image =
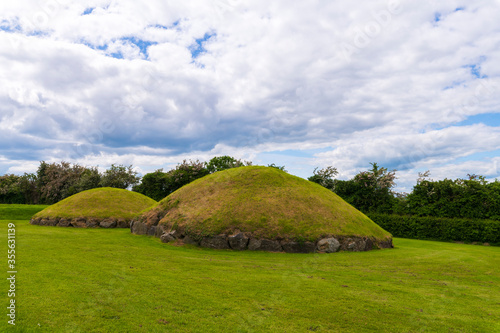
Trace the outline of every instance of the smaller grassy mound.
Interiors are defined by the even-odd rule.
[[[93,220],[95,224],[102,220],[119,221],[129,221],[140,212],[156,204],[156,201],[139,193],[117,188],[96,188],[76,194],[48,207],[34,215],[32,219],[32,224],[45,224],[34,222],[46,220],[49,221],[44,225],[58,225],[61,220],[68,226],[72,225],[72,220],[80,220],[80,226],[85,221]]]

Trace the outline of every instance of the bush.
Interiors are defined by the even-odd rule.
[[[469,179],[457,179],[455,180],[447,179],[436,181],[432,181],[425,178],[419,178],[411,193],[406,197],[407,209],[407,213],[412,215],[441,217],[447,218],[487,219],[500,220],[500,181],[488,183],[483,176],[469,175]]]
[[[242,161],[226,155],[224,156],[213,157],[210,161],[205,163],[206,170],[210,173],[214,173],[215,172],[237,167],[246,166],[252,165],[252,163],[247,161]]]
[[[100,178],[99,187],[110,187],[117,188],[126,189],[135,185],[139,183],[140,177],[137,176],[137,172],[133,170],[132,165],[128,166],[119,165],[117,166],[112,164],[110,168],[106,170]]]
[[[133,191],[143,194],[157,201],[159,201],[183,186],[197,179],[208,175],[209,173],[204,163],[197,160],[195,161],[188,161],[184,160],[182,163],[177,165],[175,169],[163,173],[163,169],[144,175],[140,184],[133,187]]]
[[[372,220],[395,237],[409,238],[414,239],[426,239],[444,241],[483,242],[493,243],[497,244],[500,243],[500,221],[475,219],[458,219],[410,216],[403,216],[383,214],[367,214]]]

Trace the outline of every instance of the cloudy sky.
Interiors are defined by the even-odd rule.
[[[481,174],[492,180],[500,174],[500,0],[460,1],[444,0],[404,1],[382,0],[339,1],[251,0],[148,1],[120,0],[20,0],[0,2],[0,174],[34,172],[41,160],[56,162],[63,160],[84,165],[106,167],[112,164],[133,164],[141,174],[161,168],[170,169],[185,158],[205,160],[217,155],[230,155],[262,164],[284,165],[290,173],[303,177],[312,175],[314,168],[332,165],[339,169],[341,179],[348,179],[358,172],[369,168],[370,161],[397,171],[399,191],[410,191],[420,171],[430,170],[433,179],[466,177],[468,173]]]

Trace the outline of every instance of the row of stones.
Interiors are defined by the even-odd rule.
[[[30,224],[36,225],[47,226],[71,227],[88,228],[95,228],[99,227],[104,228],[130,228],[130,221],[123,219],[105,218],[107,219],[87,218],[80,217],[78,218],[69,219],[65,218],[39,218],[30,220]]]
[[[302,253],[320,252],[329,253],[340,251],[352,251],[354,252],[371,250],[375,248],[392,248],[392,240],[377,241],[368,237],[329,237],[321,239],[316,242],[300,242],[288,240],[274,240],[254,238],[247,234],[239,232],[233,235],[219,235],[201,238],[201,240],[197,240],[176,230],[168,231],[163,230],[162,226],[150,226],[141,222],[132,222],[131,229],[132,233],[159,237],[162,242],[166,243],[174,241],[180,241],[185,244],[190,244],[208,248],[219,249],[248,250],[257,250],[275,252]]]

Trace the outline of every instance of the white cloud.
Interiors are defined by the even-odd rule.
[[[73,2],[63,0],[31,1],[25,0],[0,4],[0,61],[0,123],[2,142],[0,153],[4,158],[0,171],[13,170],[38,160],[69,160],[85,164],[131,163],[146,171],[180,161],[188,156],[208,158],[210,154],[228,154],[253,157],[263,161],[270,156],[297,164],[286,168],[304,176],[315,167],[333,163],[348,177],[370,162],[384,162],[409,173],[425,168],[440,170],[462,170],[456,159],[498,149],[498,128],[489,126],[450,127],[472,115],[500,112],[500,53],[497,47],[500,40],[499,3],[485,0],[472,3],[452,0],[414,3],[407,1],[320,2],[280,1],[276,2],[225,0],[167,3],[159,0],[146,2],[97,0]],[[287,158],[261,153],[282,150],[311,150],[326,147],[334,148],[310,158]]]

